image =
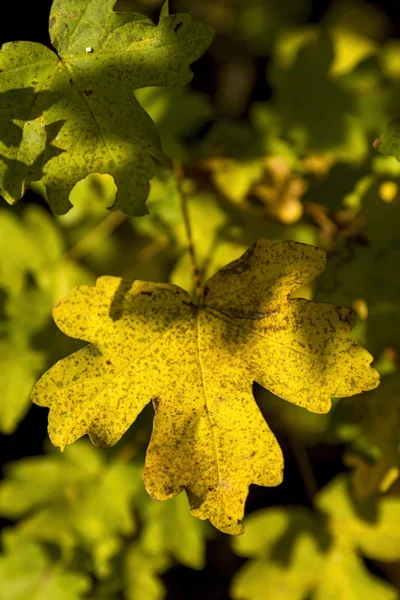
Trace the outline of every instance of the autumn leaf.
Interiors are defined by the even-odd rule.
[[[187,84],[193,75],[187,66],[200,57],[211,41],[213,35],[210,27],[194,21],[186,14],[168,15],[165,9],[157,26],[141,14],[116,13],[112,10],[116,0],[54,0],[49,23],[51,41],[58,54],[40,44],[29,42],[4,43],[0,53],[0,153],[0,192],[9,203],[15,203],[22,196],[31,181],[43,180],[50,206],[56,214],[64,214],[71,206],[68,197],[75,184],[92,172],[107,173],[113,176],[118,189],[117,199],[113,207],[131,214],[143,215],[146,211],[144,204],[154,169],[154,160],[168,164],[168,159],[163,154],[156,126],[133,95],[134,90],[148,86],[172,86]]]
[[[100,277],[96,287],[79,287],[54,309],[55,322],[64,333],[92,343],[54,365],[37,384],[32,399],[39,405],[50,407],[49,432],[52,442],[61,449],[87,433],[97,446],[111,446],[117,442],[149,401],[153,401],[155,415],[152,437],[148,448],[144,474],[146,489],[158,501],[169,498],[186,489],[193,515],[209,520],[222,531],[236,534],[243,531],[242,520],[249,484],[272,486],[281,483],[283,463],[281,449],[253,399],[252,385],[255,380],[278,396],[317,413],[329,411],[332,396],[346,396],[376,387],[379,375],[369,367],[372,356],[348,337],[354,322],[352,310],[290,297],[292,292],[318,275],[325,265],[325,254],[317,248],[289,241],[278,243],[261,240],[236,261],[219,271],[205,285],[202,303],[196,306],[187,292],[170,284],[130,282],[113,277]]]

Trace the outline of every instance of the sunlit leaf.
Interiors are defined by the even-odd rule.
[[[239,533],[249,484],[276,485],[282,480],[282,455],[278,443],[259,412],[252,395],[252,384],[254,380],[289,401],[321,414],[329,410],[331,397],[349,395],[376,387],[379,377],[368,365],[372,357],[348,337],[354,321],[350,310],[288,297],[298,287],[316,277],[324,267],[324,253],[316,248],[293,242],[273,243],[264,240],[258,242],[239,259],[218,272],[205,285],[203,303],[197,307],[186,292],[172,285],[125,281],[110,277],[99,278],[96,288],[81,287],[59,304],[54,313],[57,324],[67,334],[93,342],[77,353],[56,364],[37,384],[33,398],[36,403],[51,407],[49,433],[54,444],[62,448],[87,433],[97,445],[110,446],[116,443],[151,399],[156,413],[151,441],[147,453],[145,472],[146,487],[151,496],[160,500],[169,498],[186,489],[193,514],[210,521],[224,532]]]

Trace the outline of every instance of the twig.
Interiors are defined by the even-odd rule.
[[[111,213],[93,229],[86,235],[82,238],[64,255],[64,259],[71,262],[77,262],[92,251],[95,248],[109,235],[128,217],[120,211]]]
[[[181,199],[181,205],[188,241],[188,248],[191,260],[192,270],[197,296],[198,302],[201,303],[203,291],[202,288],[199,268],[197,263],[194,243],[188,208],[188,196],[184,188],[184,174],[182,164],[178,161],[174,161],[174,172]]]
[[[306,448],[300,443],[298,443],[291,435],[290,441],[293,451],[307,494],[310,503],[313,504],[315,495],[318,491],[318,486]]]

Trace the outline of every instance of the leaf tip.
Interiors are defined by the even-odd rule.
[[[169,16],[169,0],[166,0],[163,5],[161,9],[159,18],[161,21],[161,19],[166,17]]]

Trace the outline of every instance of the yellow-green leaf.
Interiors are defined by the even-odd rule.
[[[51,561],[41,546],[32,542],[13,532],[12,534],[8,534],[5,540],[5,553],[0,556],[0,600],[84,600],[91,586],[90,579],[84,574],[66,570]]]
[[[133,497],[139,484],[140,476],[137,467],[116,461],[107,465],[101,453],[88,443],[80,442],[61,455],[26,459],[10,465],[8,477],[0,484],[0,514],[9,518],[19,518],[20,522],[16,528],[28,538],[49,543],[59,546],[65,558],[70,558],[72,552],[78,548],[89,553],[92,557],[96,574],[102,577],[108,575],[110,570],[109,560],[121,549],[122,536],[133,533],[135,527],[133,511]]]
[[[316,534],[318,531],[311,511],[300,507],[294,507],[289,510],[278,508],[259,510],[245,519],[246,532],[242,536],[233,539],[234,552],[241,556],[252,557],[235,575],[231,588],[231,595],[234,600],[263,600],[267,598],[286,600],[303,600],[315,585],[315,575],[322,565],[320,542]]]
[[[44,354],[30,348],[26,337],[20,332],[10,333],[12,334],[4,338],[0,336],[0,387],[1,391],[0,406],[0,433],[11,434],[28,409],[30,402],[30,395],[37,378],[44,369]]]
[[[144,522],[143,530],[141,536],[141,548],[151,556],[172,556],[180,563],[194,569],[202,569],[205,564],[205,527],[203,522],[193,519],[187,509],[188,505],[185,496],[181,494],[163,503],[152,501],[148,496],[139,504]]]
[[[244,535],[233,540],[233,545],[237,554],[251,558],[235,575],[230,589],[234,600],[262,600],[269,598],[288,600],[396,600],[397,593],[394,587],[369,572],[357,551],[370,558],[390,561],[397,560],[399,556],[398,536],[395,525],[400,505],[398,499],[384,499],[378,503],[376,517],[368,521],[366,517],[366,506],[358,506],[359,510],[363,509],[363,516],[358,514],[349,494],[349,481],[347,476],[339,476],[319,492],[316,498],[316,505],[326,513],[322,516],[303,507],[273,508],[257,511],[245,519],[246,530]]]
[[[338,476],[317,494],[316,505],[326,513],[330,515],[331,523],[330,527],[336,538],[342,543],[359,547],[363,555],[369,558],[386,561],[395,561],[400,559],[400,532],[396,524],[400,517],[400,499],[393,497],[382,497],[375,507],[372,503],[356,503],[349,493],[349,481],[347,477]]]
[[[395,588],[388,583],[369,572],[360,557],[350,550],[334,546],[327,555],[324,567],[317,576],[318,581],[318,585],[315,592],[312,596],[312,600],[397,600],[397,592]]]
[[[32,398],[37,404],[50,407],[49,432],[53,443],[61,448],[88,433],[95,445],[110,446],[116,443],[151,399],[155,412],[152,438],[147,453],[144,479],[149,494],[160,501],[169,498],[186,489],[193,515],[211,520],[217,528],[230,533],[241,533],[245,501],[250,483],[272,486],[281,483],[283,463],[280,447],[257,407],[252,394],[252,383],[256,381],[280,397],[318,413],[329,411],[332,396],[345,396],[376,387],[379,375],[369,366],[372,356],[352,341],[349,335],[354,322],[350,309],[314,303],[301,298],[289,299],[292,292],[318,275],[325,265],[325,254],[317,248],[290,241],[277,244],[261,239],[240,258],[217,273],[205,284],[202,304],[196,306],[187,292],[173,285],[126,281],[112,277],[101,277],[94,288],[80,287],[54,309],[54,317],[60,329],[71,336],[89,341],[89,345],[54,365],[37,384]]]
[[[153,556],[145,553],[139,544],[133,544],[129,549],[125,557],[124,572],[124,597],[128,600],[161,600],[165,597],[166,591],[162,579],[157,576],[168,568],[169,564],[166,560],[164,556]]]

